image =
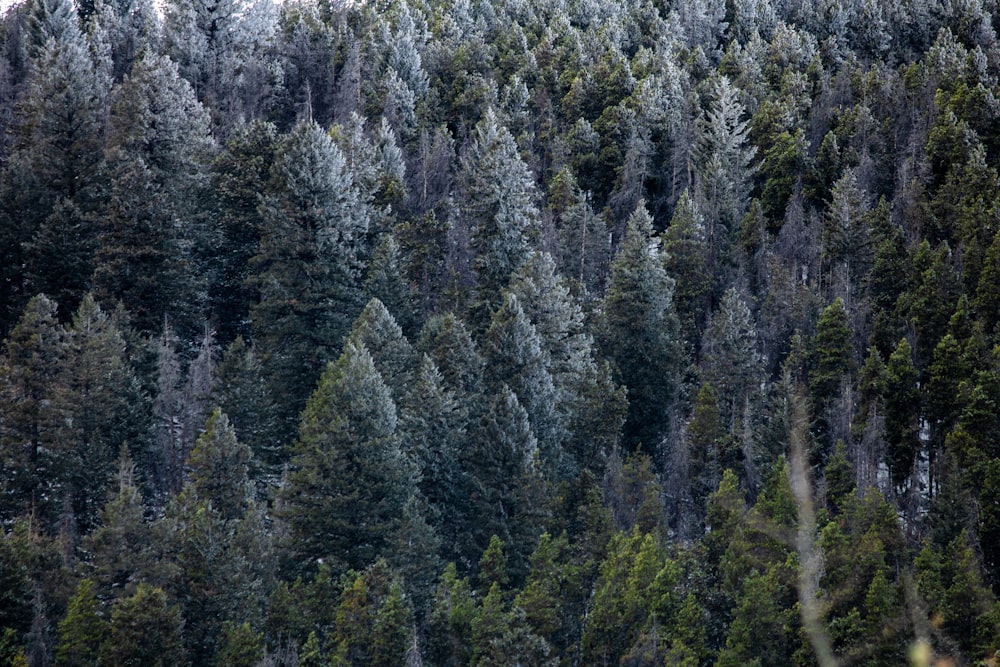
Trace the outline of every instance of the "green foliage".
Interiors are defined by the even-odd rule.
[[[657,446],[669,424],[669,410],[678,393],[679,375],[685,363],[678,322],[673,303],[674,281],[667,275],[653,237],[652,220],[644,207],[639,207],[629,220],[625,237],[612,263],[610,281],[603,305],[603,318],[599,330],[602,349],[614,363],[620,380],[628,390],[629,412],[625,427],[626,444],[630,447],[642,446],[650,450]]]
[[[253,454],[253,476],[275,483],[279,474],[281,464],[285,459],[281,441],[282,433],[277,422],[276,401],[271,389],[265,382],[261,363],[254,350],[242,336],[238,337],[227,347],[216,369],[213,400],[228,417],[239,440],[249,446]]]
[[[705,325],[713,286],[713,281],[709,240],[704,217],[688,190],[684,190],[678,201],[672,218],[663,236],[663,251],[666,271],[676,284],[675,298],[677,311],[685,341],[690,346],[698,344]]]
[[[329,562],[337,572],[361,568],[370,563],[390,545],[412,485],[408,463],[402,454],[396,432],[397,414],[390,394],[366,349],[350,341],[336,363],[329,365],[303,412],[294,456],[280,495],[282,519],[287,522],[290,537],[285,546],[291,564],[297,571],[310,571],[321,561]]]
[[[244,623],[237,625],[227,621],[223,627],[223,636],[220,643],[220,647],[215,659],[218,667],[253,667],[264,657],[264,641],[263,634],[254,631],[248,623]]]
[[[733,620],[726,640],[726,644],[720,652],[717,664],[721,667],[733,667],[750,664],[767,665],[793,665],[791,658],[795,639],[793,628],[795,610],[784,606],[781,601],[788,598],[788,594],[781,583],[776,570],[770,569],[765,573],[751,572],[744,582],[733,613]]]
[[[249,310],[256,296],[251,284],[253,273],[250,261],[256,249],[263,231],[263,223],[258,206],[261,184],[267,181],[275,158],[278,145],[277,129],[273,124],[260,121],[255,121],[239,126],[212,164],[212,190],[217,208],[220,242],[219,258],[221,266],[215,271],[213,283],[210,287],[212,310],[219,317],[220,339],[225,344],[237,335],[247,336],[250,332],[248,325]]]
[[[83,667],[96,664],[99,649],[107,630],[107,623],[99,614],[100,607],[95,592],[94,582],[84,578],[79,584],[76,592],[70,600],[65,618],[58,625],[58,641],[55,652],[55,664],[61,667]]]
[[[325,365],[334,358],[362,305],[360,254],[365,250],[369,219],[368,209],[356,189],[344,155],[325,132],[314,123],[302,122],[280,140],[260,208],[262,227],[259,248],[252,260],[254,268],[253,283],[260,296],[251,309],[252,328],[266,378],[275,393],[283,397],[281,417],[290,425],[303,407]]]
[[[412,387],[414,370],[417,360],[411,345],[404,335],[401,328],[387,308],[378,298],[372,298],[355,321],[348,339],[349,343],[365,347],[371,355],[376,369],[382,377],[390,391],[394,402],[400,405],[410,392]]]
[[[111,611],[107,636],[100,646],[98,663],[101,667],[146,665],[152,667],[162,667],[187,664],[182,641],[183,620],[179,609],[169,603],[163,590],[144,583],[139,585],[134,594],[118,601]]]
[[[55,520],[56,506],[64,492],[61,487],[64,476],[58,469],[60,458],[53,456],[43,439],[47,422],[53,419],[50,396],[65,349],[62,332],[55,319],[55,304],[41,294],[30,301],[18,323],[4,342],[4,355],[0,364],[5,416],[0,434],[0,451],[3,455],[4,469],[11,471],[3,479],[3,509],[8,521],[18,514],[37,510],[50,527]]]
[[[993,610],[996,604],[996,598],[988,588],[984,586],[979,561],[969,543],[969,534],[964,531],[944,548],[929,544],[924,547],[914,562],[917,578],[917,588],[926,599],[932,614],[940,615],[938,621],[945,632],[959,644],[962,651],[974,656],[989,656],[996,650],[997,623]]]
[[[429,662],[440,667],[457,667],[468,664],[471,648],[472,624],[476,614],[475,603],[468,580],[459,577],[454,563],[450,563],[443,572],[436,591],[433,608],[429,620],[428,644],[426,654]]]
[[[210,503],[223,520],[239,519],[244,513],[249,500],[248,473],[251,454],[249,447],[239,442],[227,416],[217,407],[209,418],[202,433],[190,455],[188,463],[194,488],[200,498]]]
[[[824,662],[811,645],[829,644],[839,665],[903,665],[910,645],[960,665],[996,661],[1000,582],[1000,300],[1000,101],[992,3],[584,2],[265,2],[178,0],[29,0],[0,18],[0,664],[394,665],[808,665]],[[791,475],[788,446],[809,448],[812,467]]]
[[[905,339],[901,339],[896,349],[889,358],[886,368],[885,393],[885,422],[886,436],[890,449],[890,467],[894,484],[900,487],[909,476],[919,449],[919,405],[918,373],[913,364],[911,347]]]
[[[497,301],[500,289],[507,285],[513,272],[520,268],[528,258],[530,245],[538,233],[539,217],[533,180],[527,167],[520,158],[513,137],[490,108],[476,127],[473,142],[463,160],[464,200],[471,233],[471,246],[475,253],[473,264],[479,282],[480,298],[492,307]]]

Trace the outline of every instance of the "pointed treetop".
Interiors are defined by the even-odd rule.
[[[239,442],[227,416],[217,406],[209,417],[204,429],[189,457],[188,464],[191,469],[191,481],[200,499],[209,501],[222,518],[227,520],[241,517],[251,496],[248,472],[252,456],[250,448]]]

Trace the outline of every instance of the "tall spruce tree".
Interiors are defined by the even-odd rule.
[[[81,531],[88,532],[97,525],[98,510],[103,506],[112,484],[119,447],[126,443],[137,445],[145,440],[148,431],[149,405],[134,369],[124,332],[116,315],[105,313],[88,293],[81,302],[65,332],[66,355],[53,390],[52,405],[59,417],[52,427],[52,437],[61,442],[66,450],[66,481],[70,490],[73,515]]]
[[[160,330],[166,317],[184,339],[194,339],[204,318],[208,265],[205,261],[213,236],[210,221],[204,214],[204,194],[207,183],[207,166],[215,146],[209,133],[209,118],[170,59],[146,53],[117,91],[111,110],[105,167],[110,189],[99,212],[102,224],[93,277],[95,293],[102,302],[122,302],[131,313],[136,327],[147,333]]]
[[[26,294],[47,293],[61,304],[63,320],[88,286],[97,234],[92,214],[98,195],[98,169],[103,145],[108,86],[97,70],[84,38],[76,26],[74,15],[58,37],[50,36],[31,63],[32,71],[19,111],[23,123],[17,128],[15,149],[5,183],[18,188],[19,192],[4,192],[0,200],[17,205],[16,217],[6,223],[21,229],[25,263],[23,277]],[[70,2],[56,3],[73,8]]]
[[[259,251],[253,260],[255,274],[252,280],[260,295],[251,310],[252,327],[266,377],[276,396],[282,397],[279,414],[289,429],[326,364],[335,359],[351,324],[362,307],[360,264],[368,227],[368,213],[355,188],[345,158],[327,134],[313,122],[300,122],[281,141],[261,206],[263,221]]]
[[[627,445],[653,451],[667,431],[670,421],[670,411],[678,395],[681,372],[686,366],[679,325],[673,302],[674,281],[665,272],[649,213],[641,205],[629,219],[625,236],[612,263],[610,281],[603,305],[599,336],[602,349],[614,363],[619,379],[628,391],[629,410],[625,430]]]
[[[217,257],[220,266],[214,274],[210,292],[212,309],[219,322],[219,339],[224,345],[237,335],[250,336],[249,312],[257,294],[251,282],[253,272],[250,259],[258,252],[263,223],[259,206],[261,187],[269,178],[278,145],[278,130],[273,124],[257,120],[237,127],[214,162],[212,172],[212,192],[215,199],[219,228],[219,246]]]
[[[416,487],[429,506],[428,519],[439,535],[444,559],[455,562],[459,555],[458,548],[461,532],[468,521],[469,509],[467,505],[470,490],[469,467],[471,460],[471,444],[469,437],[468,409],[458,398],[455,391],[445,387],[443,378],[429,356],[424,355],[417,370],[413,387],[401,409],[399,427],[402,447],[420,469],[420,479]]]
[[[0,453],[3,471],[0,487],[2,498],[1,511],[6,522],[21,514],[34,514],[46,531],[55,527],[59,510],[69,490],[66,485],[68,457],[63,443],[52,438],[57,419],[52,400],[60,367],[65,358],[65,333],[56,320],[56,305],[42,294],[30,300],[20,319],[3,344],[3,355],[0,359],[0,398],[4,418],[0,422]]]
[[[663,236],[663,250],[667,272],[676,282],[675,300],[682,331],[688,348],[695,349],[699,344],[710,310],[711,299],[714,287],[708,234],[704,217],[695,200],[690,195],[686,189],[678,201],[672,218]]]
[[[328,563],[336,572],[363,568],[380,555],[386,555],[398,527],[403,507],[413,488],[413,474],[401,451],[397,431],[397,412],[388,388],[375,368],[371,356],[363,346],[349,342],[337,361],[328,366],[302,414],[299,433],[290,467],[279,495],[279,516],[287,526],[289,540],[284,544],[290,570],[311,571],[322,562]]]
[[[471,228],[471,245],[475,254],[473,265],[478,280],[481,300],[491,309],[499,304],[499,291],[509,283],[512,274],[523,265],[530,255],[530,248],[538,235],[540,223],[533,177],[520,157],[514,139],[492,110],[488,110],[482,121],[477,125],[472,143],[463,160],[463,192],[460,204]]]
[[[410,393],[413,383],[417,358],[412,346],[403,334],[402,330],[384,304],[377,298],[372,298],[358,317],[353,326],[348,341],[368,350],[371,355],[376,368],[388,387],[395,403],[400,406],[403,401]]]
[[[542,345],[541,337],[522,309],[516,296],[506,291],[500,307],[494,314],[490,325],[483,337],[484,355],[487,361],[488,378],[497,386],[505,385],[518,396],[518,401],[527,412],[533,433],[538,440],[540,459],[548,476],[562,467],[562,443],[566,436],[563,407],[549,370],[550,361]]]

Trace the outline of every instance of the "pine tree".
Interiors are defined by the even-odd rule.
[[[889,447],[889,463],[893,482],[896,487],[901,487],[909,477],[920,449],[919,432],[920,404],[919,400],[918,373],[913,363],[912,349],[906,339],[902,339],[890,357],[886,367],[885,394],[885,422],[886,436]]]
[[[679,334],[679,326],[673,303],[674,282],[665,272],[652,230],[652,220],[643,206],[630,217],[625,237],[612,263],[610,283],[604,300],[599,340],[602,348],[614,363],[620,380],[628,390],[629,410],[625,430],[626,443],[631,447],[641,446],[651,450],[656,447],[668,428],[670,410],[677,396],[681,370],[686,366]]]
[[[249,448],[238,440],[228,418],[219,408],[215,408],[208,420],[190,455],[187,465],[192,483],[199,498],[210,503],[223,520],[234,520],[243,516],[251,497],[248,485],[248,472],[252,454]]]
[[[650,594],[655,579],[664,565],[664,553],[652,535],[641,533],[637,528],[630,533],[618,533],[612,540],[605,558],[600,566],[600,574],[595,584],[594,596],[583,634],[583,656],[592,664],[623,662],[625,654],[636,641],[648,617],[652,612]]]
[[[396,431],[397,415],[389,390],[375,368],[371,356],[363,346],[348,343],[337,362],[329,365],[303,412],[291,466],[280,492],[280,517],[288,525],[289,539],[285,550],[298,570],[311,571],[318,562],[329,562],[339,573],[351,568],[359,569],[370,563],[390,545],[412,485],[409,467],[402,454]]]
[[[30,627],[32,612],[32,602],[35,596],[35,587],[28,566],[17,549],[11,536],[4,534],[0,536],[0,650],[6,658],[8,650],[12,654],[22,646],[22,642]]]
[[[541,530],[536,516],[543,511],[542,500],[537,497],[539,472],[537,468],[538,444],[532,431],[528,415],[514,392],[504,385],[500,389],[476,428],[470,468],[473,490],[471,495],[473,516],[464,539],[463,555],[476,557],[484,551],[494,534],[511,546],[510,567],[516,581],[525,573],[528,553]]]
[[[442,376],[428,356],[424,355],[417,371],[413,389],[401,408],[399,430],[403,449],[412,458],[421,472],[417,487],[429,506],[428,519],[435,528],[441,540],[442,554],[446,560],[453,561],[458,558],[458,545],[463,528],[467,524],[469,509],[467,504],[470,488],[466,466],[470,457],[468,434],[468,409],[458,399],[455,392],[446,388]]]
[[[782,599],[788,597],[775,571],[771,570],[765,573],[752,572],[745,580],[733,613],[734,617],[726,640],[726,644],[720,652],[717,664],[721,667],[743,665],[760,659],[760,664],[779,665],[790,665],[793,645],[792,610],[783,608]]]
[[[214,275],[214,284],[209,287],[212,309],[218,318],[219,336],[221,343],[226,344],[237,335],[250,336],[249,311],[257,295],[251,283],[253,273],[250,260],[258,251],[264,224],[259,209],[261,186],[268,181],[278,145],[278,129],[271,123],[256,121],[238,127],[214,161],[212,172],[212,193],[216,201],[220,240],[216,259],[221,265]]]
[[[130,353],[119,318],[104,312],[88,293],[83,299],[66,331],[66,356],[53,389],[52,405],[59,417],[53,428],[53,438],[63,442],[67,450],[67,481],[71,490],[73,514],[81,530],[87,532],[96,525],[98,511],[106,499],[113,476],[118,448],[124,443],[139,443],[145,439],[148,426],[148,402],[142,394],[142,388],[130,361]]]
[[[18,207],[7,224],[20,226],[24,231],[23,249],[25,262],[22,276],[27,294],[47,293],[62,305],[64,317],[85,291],[92,269],[91,261],[96,242],[96,231],[93,219],[89,216],[95,205],[98,166],[100,161],[106,112],[107,86],[98,74],[84,39],[72,15],[57,20],[65,26],[56,30],[60,35],[50,35],[32,62],[32,72],[18,110],[22,121],[15,136],[15,149],[10,161],[11,174],[4,181],[22,191],[0,194],[0,199]],[[50,10],[59,13],[73,9],[70,2],[37,2],[36,9],[53,4]],[[56,21],[56,16],[50,15],[46,22]]]
[[[158,330],[167,316],[183,338],[193,338],[199,330],[206,301],[205,276],[209,267],[202,261],[214,236],[203,210],[209,160],[214,149],[207,115],[170,59],[147,54],[133,66],[133,71],[118,89],[111,109],[105,167],[110,189],[99,215],[103,222],[96,258],[93,280],[95,293],[101,302],[123,302],[133,316],[136,327],[147,333]]]
[[[692,348],[700,343],[709,311],[713,287],[713,271],[704,215],[686,189],[678,201],[672,218],[663,236],[663,251],[666,271],[676,284],[675,302],[686,344]]]
[[[550,190],[560,185],[561,178],[570,195],[565,202],[555,202],[557,217],[556,228],[559,235],[558,254],[560,270],[565,276],[570,277],[592,294],[599,294],[604,285],[611,256],[611,235],[604,220],[594,212],[589,194],[580,190],[569,169],[565,168],[553,178]],[[553,195],[550,191],[550,204]]]
[[[275,395],[283,397],[280,416],[289,426],[302,407],[326,363],[334,359],[360,308],[360,261],[368,226],[368,214],[355,188],[343,154],[315,123],[301,122],[281,141],[261,208],[263,223],[259,250],[253,261],[259,300],[251,309],[252,324],[265,375]]]
[[[376,248],[368,268],[364,288],[364,292],[369,299],[376,298],[383,303],[408,338],[412,339],[419,332],[420,314],[417,308],[414,294],[406,277],[405,267],[407,263],[402,255],[399,244],[393,234],[387,234]]]
[[[78,585],[76,591],[70,600],[65,618],[58,625],[58,642],[55,653],[55,665],[62,667],[87,667],[96,664],[99,648],[107,631],[106,622],[99,614],[99,604],[96,595],[94,582],[88,579],[82,579]]]
[[[66,484],[69,471],[65,466],[69,463],[63,443],[52,439],[56,418],[51,399],[60,367],[65,357],[65,333],[56,320],[56,304],[40,294],[29,302],[22,316],[5,341],[0,359],[0,399],[4,415],[0,425],[0,456],[3,463],[3,474],[0,483],[2,516],[8,521],[21,514],[32,513],[39,518],[46,529],[54,528],[60,507],[68,490]]]
[[[117,477],[118,491],[101,510],[99,527],[81,541],[82,550],[90,556],[85,572],[96,584],[98,598],[105,600],[134,593],[138,584],[146,577],[152,568],[152,534],[144,518],[143,500],[137,485],[135,466],[129,457],[125,448],[119,456]]]
[[[705,210],[706,220],[705,240],[708,251],[708,266],[712,275],[718,277],[750,198],[751,180],[756,170],[754,160],[758,149],[749,142],[749,123],[745,116],[746,110],[739,98],[741,91],[722,75],[714,81],[714,99],[701,122],[701,138],[696,150],[699,189],[706,206]]]
[[[226,622],[223,627],[223,635],[219,651],[214,660],[219,667],[255,667],[264,657],[265,650],[263,633],[256,632],[251,628],[250,624],[245,622],[238,625]]]
[[[550,362],[542,347],[542,341],[536,329],[526,316],[516,296],[505,292],[501,306],[494,314],[490,325],[483,338],[484,355],[488,364],[489,375],[495,385],[505,385],[511,389],[527,412],[533,433],[539,441],[541,461],[550,475],[561,467],[561,446],[566,434],[561,413],[560,399],[548,369]]]
[[[450,563],[441,575],[435,596],[434,605],[428,623],[429,627],[426,657],[430,663],[442,667],[457,667],[469,664],[471,649],[472,624],[476,614],[475,600],[467,579],[459,577],[454,563]]]
[[[583,309],[570,292],[568,284],[557,272],[552,258],[546,253],[536,253],[515,276],[510,286],[510,290],[539,335],[546,368],[551,376],[557,394],[554,407],[558,419],[565,430],[560,476],[574,477],[579,470],[588,468],[596,474],[602,469],[606,457],[617,445],[625,415],[625,404],[622,388],[615,385],[606,364],[596,364],[593,340],[585,326]]]
[[[119,82],[131,71],[136,60],[140,58],[144,49],[153,45],[158,37],[159,19],[155,5],[149,0],[95,0],[95,12],[92,18],[91,41],[103,74],[112,81]]]
[[[860,190],[854,170],[849,169],[834,183],[831,193],[831,201],[825,217],[822,235],[823,258],[832,267],[842,263],[848,267],[848,277],[852,279],[864,274],[865,267],[864,256],[868,251],[868,227],[866,223],[870,207],[865,193]]]
[[[718,308],[712,316],[701,346],[701,367],[703,379],[713,387],[718,395],[720,423],[731,435],[737,435],[737,427],[743,420],[759,389],[763,372],[763,362],[758,351],[757,331],[753,316],[744,298],[734,289],[729,289],[723,296]],[[742,424],[746,429],[750,424]]]
[[[114,665],[147,665],[151,667],[163,667],[186,664],[182,638],[183,620],[177,607],[170,605],[163,590],[144,583],[139,585],[134,595],[120,600],[112,610],[107,637],[100,647],[98,663],[101,667],[110,667]]]
[[[260,362],[253,350],[240,335],[231,343],[217,366],[213,400],[229,417],[233,428],[241,442],[245,442],[253,451],[253,478],[275,485],[284,459],[282,433],[277,421],[275,400],[265,382]]]
[[[384,304],[377,298],[372,298],[358,317],[347,340],[359,347],[364,346],[371,355],[376,368],[388,387],[394,401],[397,405],[401,404],[411,391],[417,358],[413,349],[402,330]]]
[[[484,409],[485,393],[484,371],[485,363],[469,330],[464,321],[451,313],[429,319],[425,325],[417,345],[418,351],[427,354],[440,372],[446,388],[455,392],[456,396],[469,411],[471,419],[476,420]]]
[[[528,260],[531,245],[539,230],[539,212],[534,201],[536,196],[533,180],[527,167],[520,159],[514,139],[490,109],[476,127],[474,139],[462,162],[464,187],[461,205],[471,227],[471,244],[475,254],[473,264],[478,280],[481,300],[491,307],[498,303],[499,291],[508,284],[512,274]]]
[[[814,347],[815,364],[809,375],[809,385],[819,426],[820,447],[828,453],[836,437],[844,437],[848,433],[836,432],[837,421],[844,418],[842,396],[844,385],[851,385],[851,374],[856,366],[852,342],[852,334],[843,300],[839,298],[823,310],[817,323]]]

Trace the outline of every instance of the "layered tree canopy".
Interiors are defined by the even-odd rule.
[[[993,665],[1000,657],[1000,6],[994,1],[554,0],[18,0],[0,12],[0,666],[193,665],[213,667],[587,665]]]

